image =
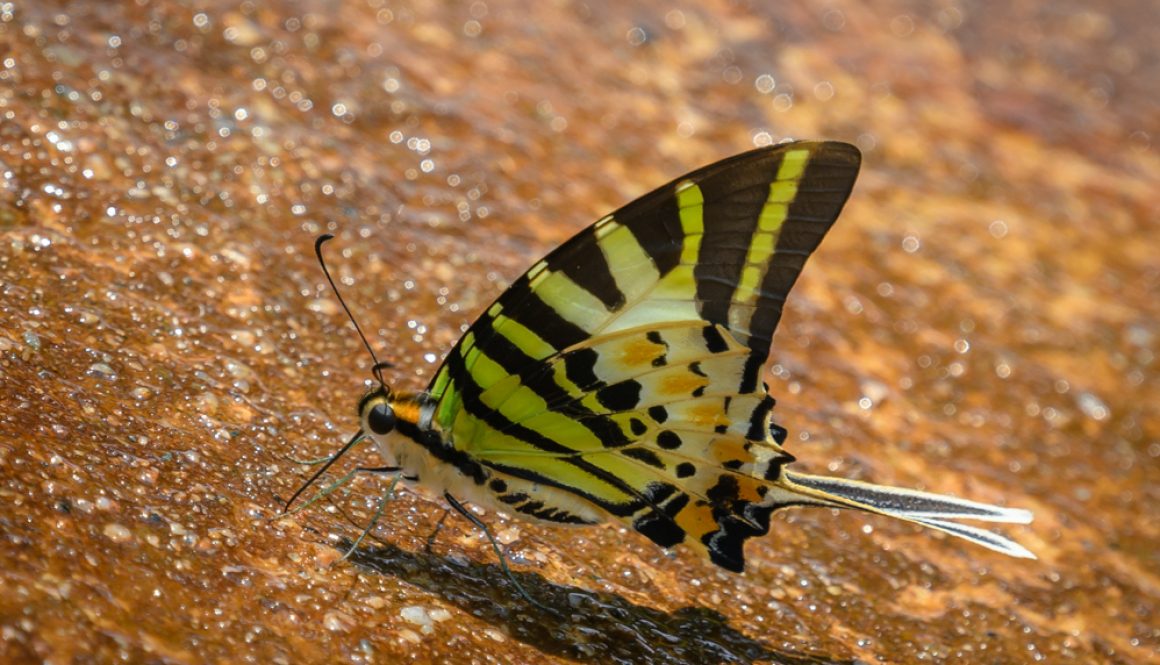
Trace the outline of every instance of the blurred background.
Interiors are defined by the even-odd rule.
[[[1159,662],[1160,480],[1158,293],[1160,25],[1152,2],[813,2],[397,2],[385,0],[41,2],[0,2],[0,579],[0,660],[7,662],[653,662],[658,663]],[[669,553],[620,528],[544,529],[483,512],[528,591],[558,613],[545,613],[517,595],[479,533],[454,516],[435,534],[442,504],[403,490],[352,561],[338,558],[371,518],[385,482],[365,476],[299,515],[280,518],[281,504],[311,471],[293,461],[329,454],[357,428],[355,408],[371,366],[311,255],[314,236],[333,231],[330,264],[397,387],[423,388],[466,325],[514,278],[556,244],[623,203],[706,162],[791,137],[849,140],[865,152],[863,172],[844,214],[802,275],[774,343],[769,381],[799,469],[955,494],[1034,510],[1034,524],[1004,529],[1041,558],[1020,562],[885,519],[815,510],[778,513],[770,536],[749,543],[746,575],[728,574],[682,550]],[[342,467],[379,462],[368,450]]]

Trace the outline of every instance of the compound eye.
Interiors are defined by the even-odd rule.
[[[396,417],[392,408],[388,404],[380,403],[372,407],[367,417],[367,424],[372,433],[378,435],[385,435],[392,431],[396,423]]]

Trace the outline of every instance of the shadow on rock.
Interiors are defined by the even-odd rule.
[[[545,653],[586,662],[611,663],[736,663],[769,662],[785,665],[818,665],[857,662],[839,660],[823,655],[776,651],[730,627],[724,615],[708,609],[691,607],[668,613],[631,603],[620,596],[553,584],[538,574],[512,571],[519,582],[547,611],[529,602],[518,593],[498,565],[455,561],[426,552],[409,552],[390,544],[358,550],[349,559],[365,570],[398,577],[439,596],[486,622],[504,626],[509,635]],[[339,547],[349,548],[349,541]]]

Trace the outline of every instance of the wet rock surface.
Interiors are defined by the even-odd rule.
[[[1160,57],[1149,3],[914,3],[746,4],[711,2],[679,7],[618,3],[158,2],[0,2],[0,586],[0,661],[73,662],[855,662],[1158,663],[1160,416],[1157,233]],[[324,282],[310,249],[317,233],[335,232],[330,265],[398,387],[423,387],[463,328],[525,267],[603,213],[700,164],[785,137],[847,139],[865,151],[864,171],[844,215],[800,280],[776,338],[769,380],[799,468],[1032,508],[1036,522],[1006,529],[1041,558],[1015,561],[901,523],[818,510],[777,514],[772,535],[748,545],[749,571],[740,577],[613,527],[552,530],[483,513],[510,555],[517,580],[553,612],[519,598],[481,536],[457,517],[435,532],[442,505],[404,490],[351,559],[340,556],[374,514],[384,479],[365,475],[298,515],[281,516],[281,506],[312,470],[295,461],[329,454],[351,434],[370,362]]]

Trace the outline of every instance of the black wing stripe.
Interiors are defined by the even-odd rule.
[[[600,300],[610,312],[615,312],[624,306],[626,299],[616,282],[606,258],[598,246],[595,226],[590,226],[575,237],[576,249],[570,252],[552,255],[546,262],[548,269],[554,272],[562,272],[574,282]]]
[[[679,264],[683,243],[684,233],[680,224],[678,203],[673,191],[674,185],[664,188],[662,197],[656,193],[629,204],[614,214],[613,218],[628,228],[639,244],[653,260],[660,275],[665,275]]]
[[[558,350],[563,350],[588,338],[589,334],[579,326],[565,319],[553,308],[544,302],[531,290],[526,274],[517,280],[499,299],[505,314],[525,326]]]

